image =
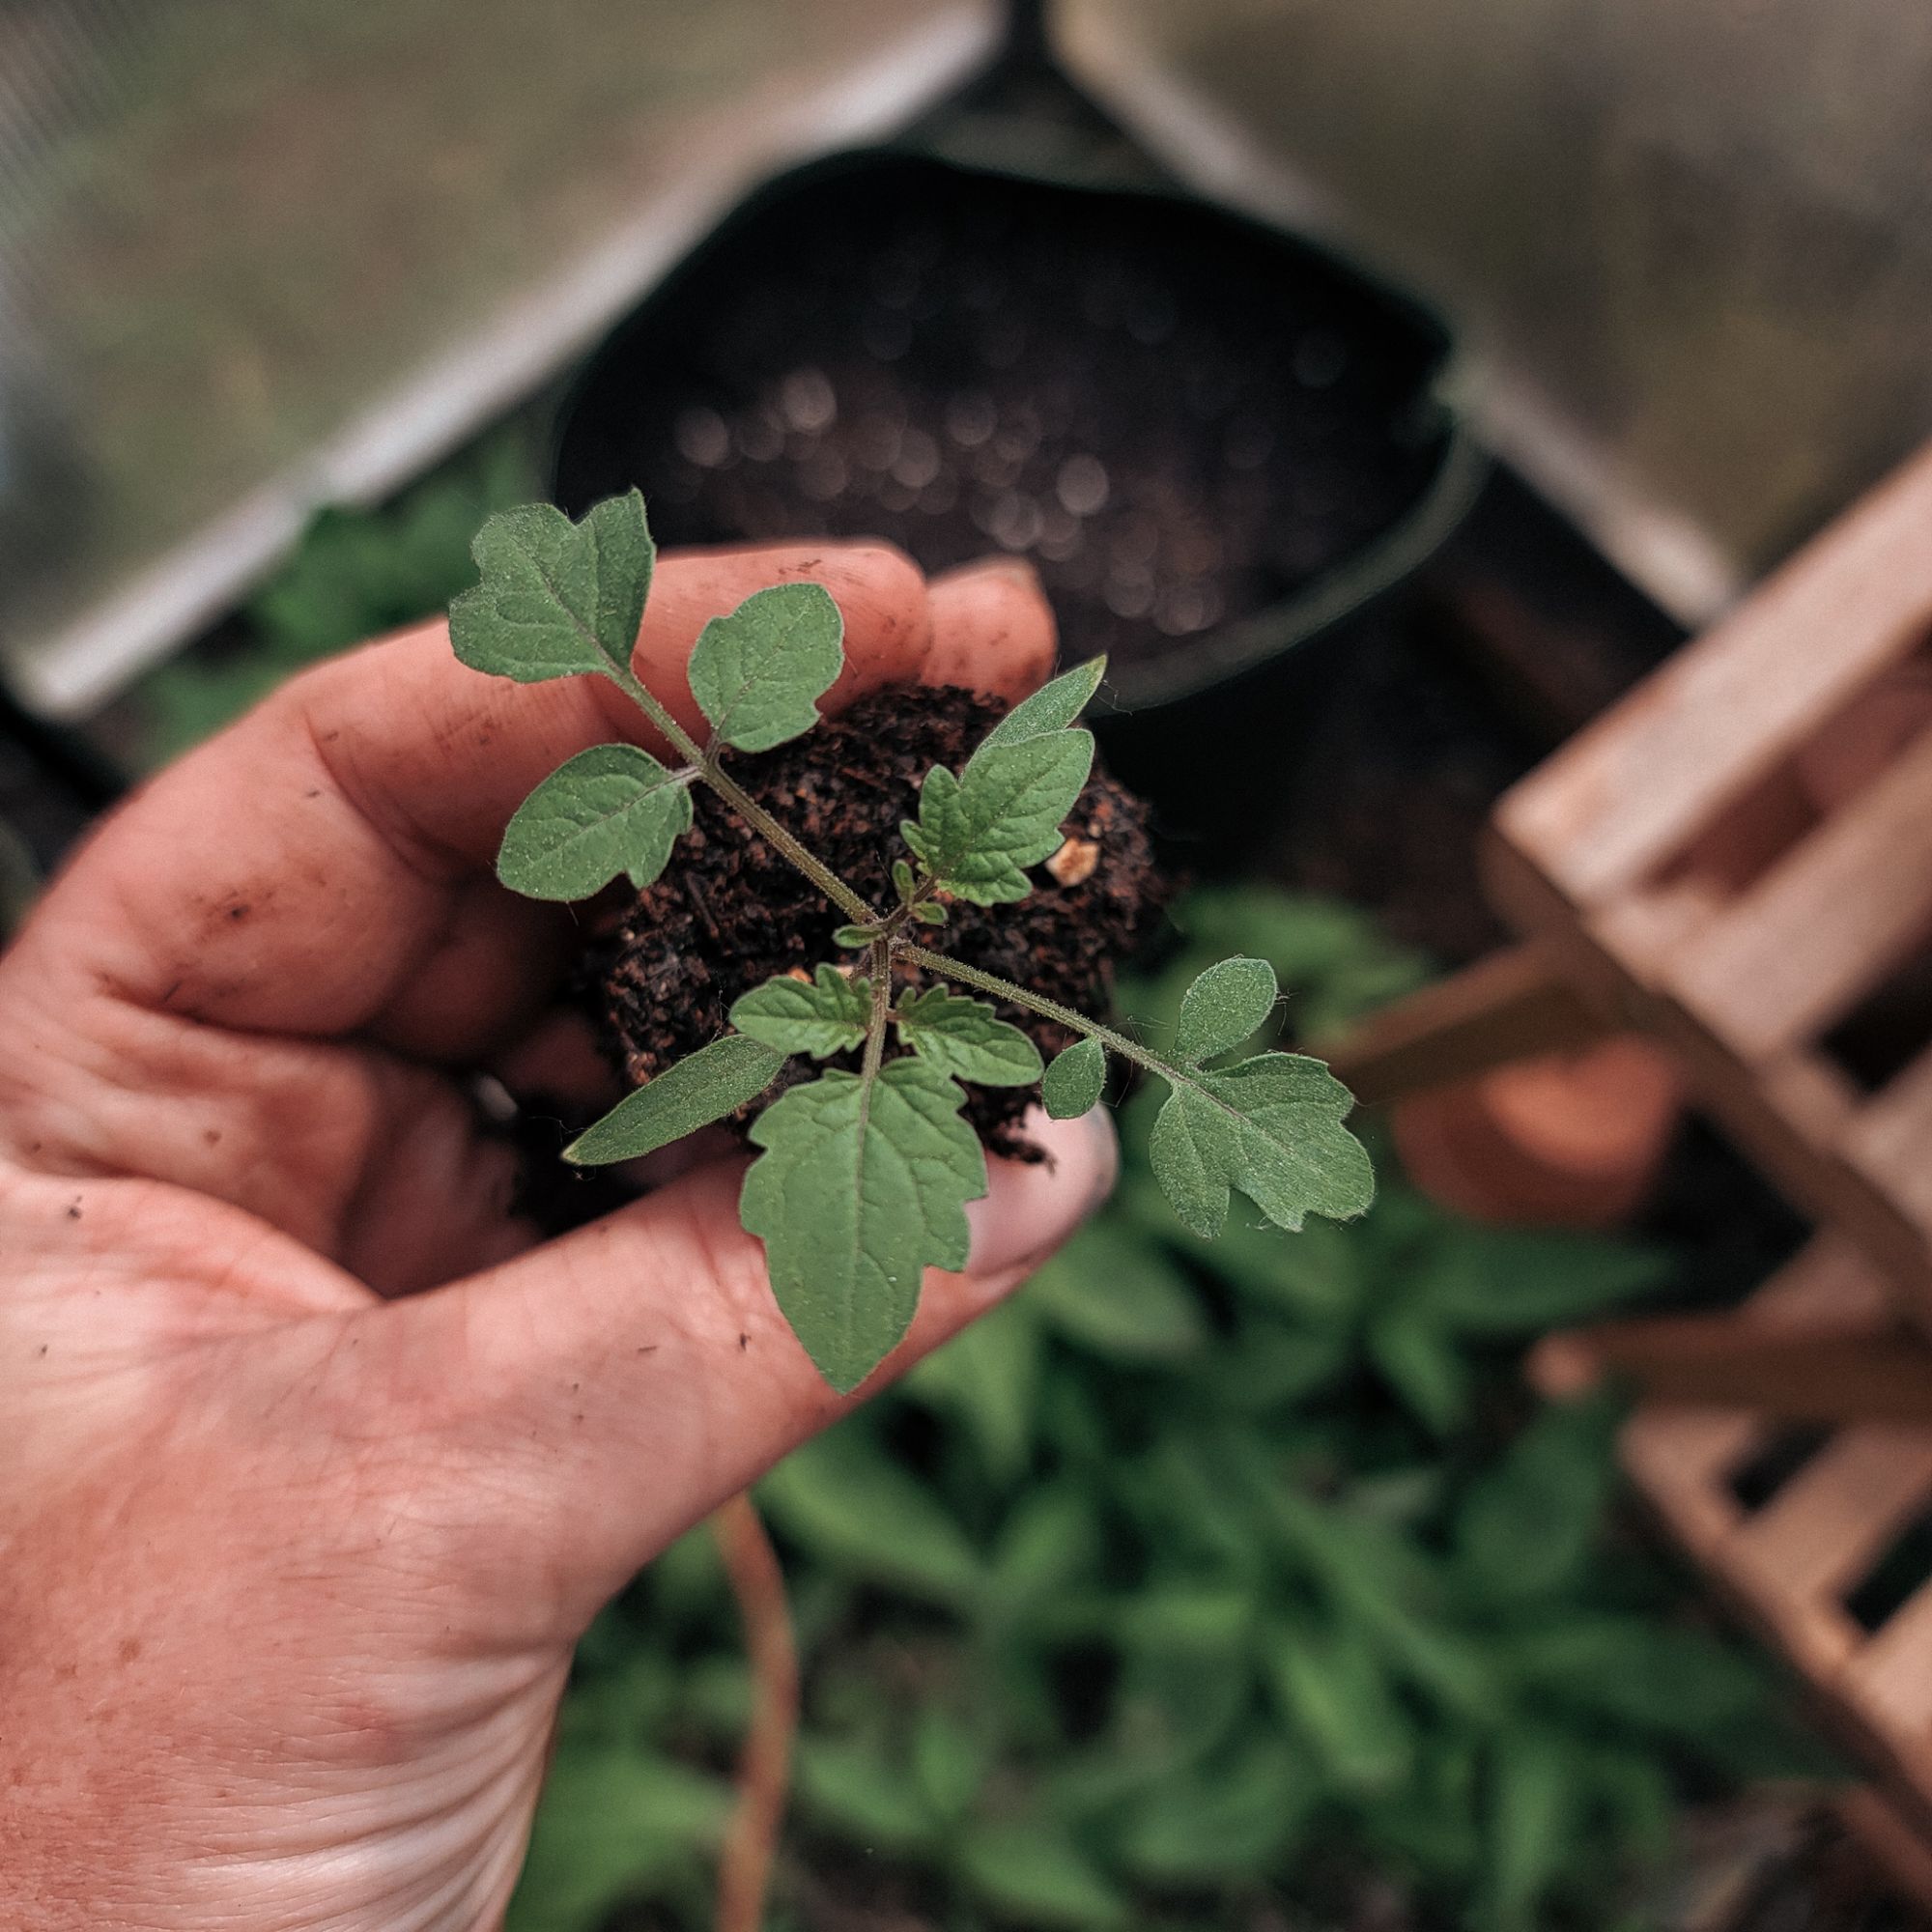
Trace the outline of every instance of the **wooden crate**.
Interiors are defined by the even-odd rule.
[[[1499,910],[1541,943],[1538,958],[1605,1026],[1638,1026],[1678,1049],[1702,1101],[1804,1208],[1851,1234],[1932,1321],[1932,1046],[1869,1094],[1825,1045],[1830,1031],[1932,943],[1932,451],[1923,453],[1810,545],[1738,609],[1547,761],[1498,805],[1485,859],[1487,884]]]
[[[1621,1461],[1638,1493],[1740,1616],[1793,1663],[1815,1690],[1817,1709],[1846,1747],[1872,1768],[1876,1777],[1843,1806],[1847,1820],[1910,1896],[1932,1909],[1932,1568],[1884,1615],[1861,1597],[1905,1535],[1932,1521],[1932,1400],[1918,1420],[1839,1419],[1805,1429],[1806,1421],[1843,1416],[1845,1391],[1826,1389],[1766,1412],[1702,1401],[1649,1400],[1629,1420],[1620,1438]],[[1828,1234],[1820,1236],[1742,1309],[1705,1321],[1732,1324],[1742,1348],[1861,1331],[1875,1344],[1892,1343],[1932,1387],[1932,1350],[1898,1322],[1888,1285],[1846,1238]],[[1664,1324],[1616,1323],[1549,1339],[1532,1358],[1532,1378],[1558,1396],[1605,1370],[1632,1366],[1632,1338],[1661,1336]],[[1639,1362],[1637,1378],[1658,1387]]]

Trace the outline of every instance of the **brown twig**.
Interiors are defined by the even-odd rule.
[[[753,1682],[753,1710],[739,1767],[737,1806],[722,1856],[715,1932],[760,1932],[772,1863],[787,1800],[791,1752],[798,1719],[799,1682],[795,1642],[781,1563],[749,1494],[739,1494],[719,1509],[710,1521],[743,1621]]]

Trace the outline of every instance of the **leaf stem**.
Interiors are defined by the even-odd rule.
[[[904,957],[933,972],[1049,1017],[1078,1034],[1095,1038],[1115,1054],[1171,1082],[1189,1080],[1185,1069],[1178,1068],[1129,1037],[1025,987],[915,944],[901,941],[897,951]]]
[[[875,924],[880,917],[858,892],[828,867],[721,768],[713,750],[699,745],[632,669],[611,665],[610,674],[713,791],[828,898],[856,923]]]
[[[871,1005],[861,1077],[868,1089],[881,1070],[891,1009],[891,975],[893,948],[887,938],[873,940],[867,949],[868,972],[870,978]]]

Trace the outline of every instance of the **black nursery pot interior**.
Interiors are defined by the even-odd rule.
[[[1387,538],[1439,484],[1451,428],[1433,392],[1448,338],[1424,313],[1291,237],[1176,194],[1081,189],[885,151],[840,156],[781,179],[747,203],[605,344],[577,385],[559,424],[556,499],[572,515],[633,484],[644,490],[658,540],[673,545],[815,535],[886,537],[933,572],[1001,550],[1032,559],[1053,602],[1066,661],[1110,655],[1109,701],[1127,712],[1221,674],[1235,634],[1247,659],[1266,658],[1269,617]],[[1301,640],[1281,725],[1302,717],[1323,640]],[[1120,751],[1164,810],[1162,773],[1122,731]],[[1276,704],[1265,686],[1245,690],[1237,708]]]

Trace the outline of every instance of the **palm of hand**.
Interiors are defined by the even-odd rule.
[[[513,1884],[572,1644],[600,1603],[641,1562],[844,1406],[820,1384],[770,1302],[758,1249],[735,1225],[736,1161],[703,1166],[622,1212],[547,1245],[511,1213],[511,1159],[477,1124],[461,1075],[493,1065],[510,1081],[556,1030],[544,1015],[570,935],[566,920],[502,893],[487,870],[497,833],[526,788],[568,753],[624,729],[589,683],[517,692],[460,670],[436,626],[317,671],[153,785],[92,843],[0,966],[9,1064],[0,1069],[0,1350],[11,1442],[0,1489],[0,1839],[34,1925],[460,1928],[495,1922]],[[948,677],[971,652],[977,678],[1017,696],[1042,674],[1052,640],[1037,595],[1007,576],[927,587],[891,553],[825,548],[668,562],[639,646],[639,668],[665,690],[702,618],[777,576],[811,570],[845,609],[852,671],[838,699],[895,676]],[[1105,1151],[1082,1126],[1057,1131],[1058,1170],[999,1171],[979,1214],[973,1273],[935,1280],[900,1367],[1012,1285],[1105,1184]]]

